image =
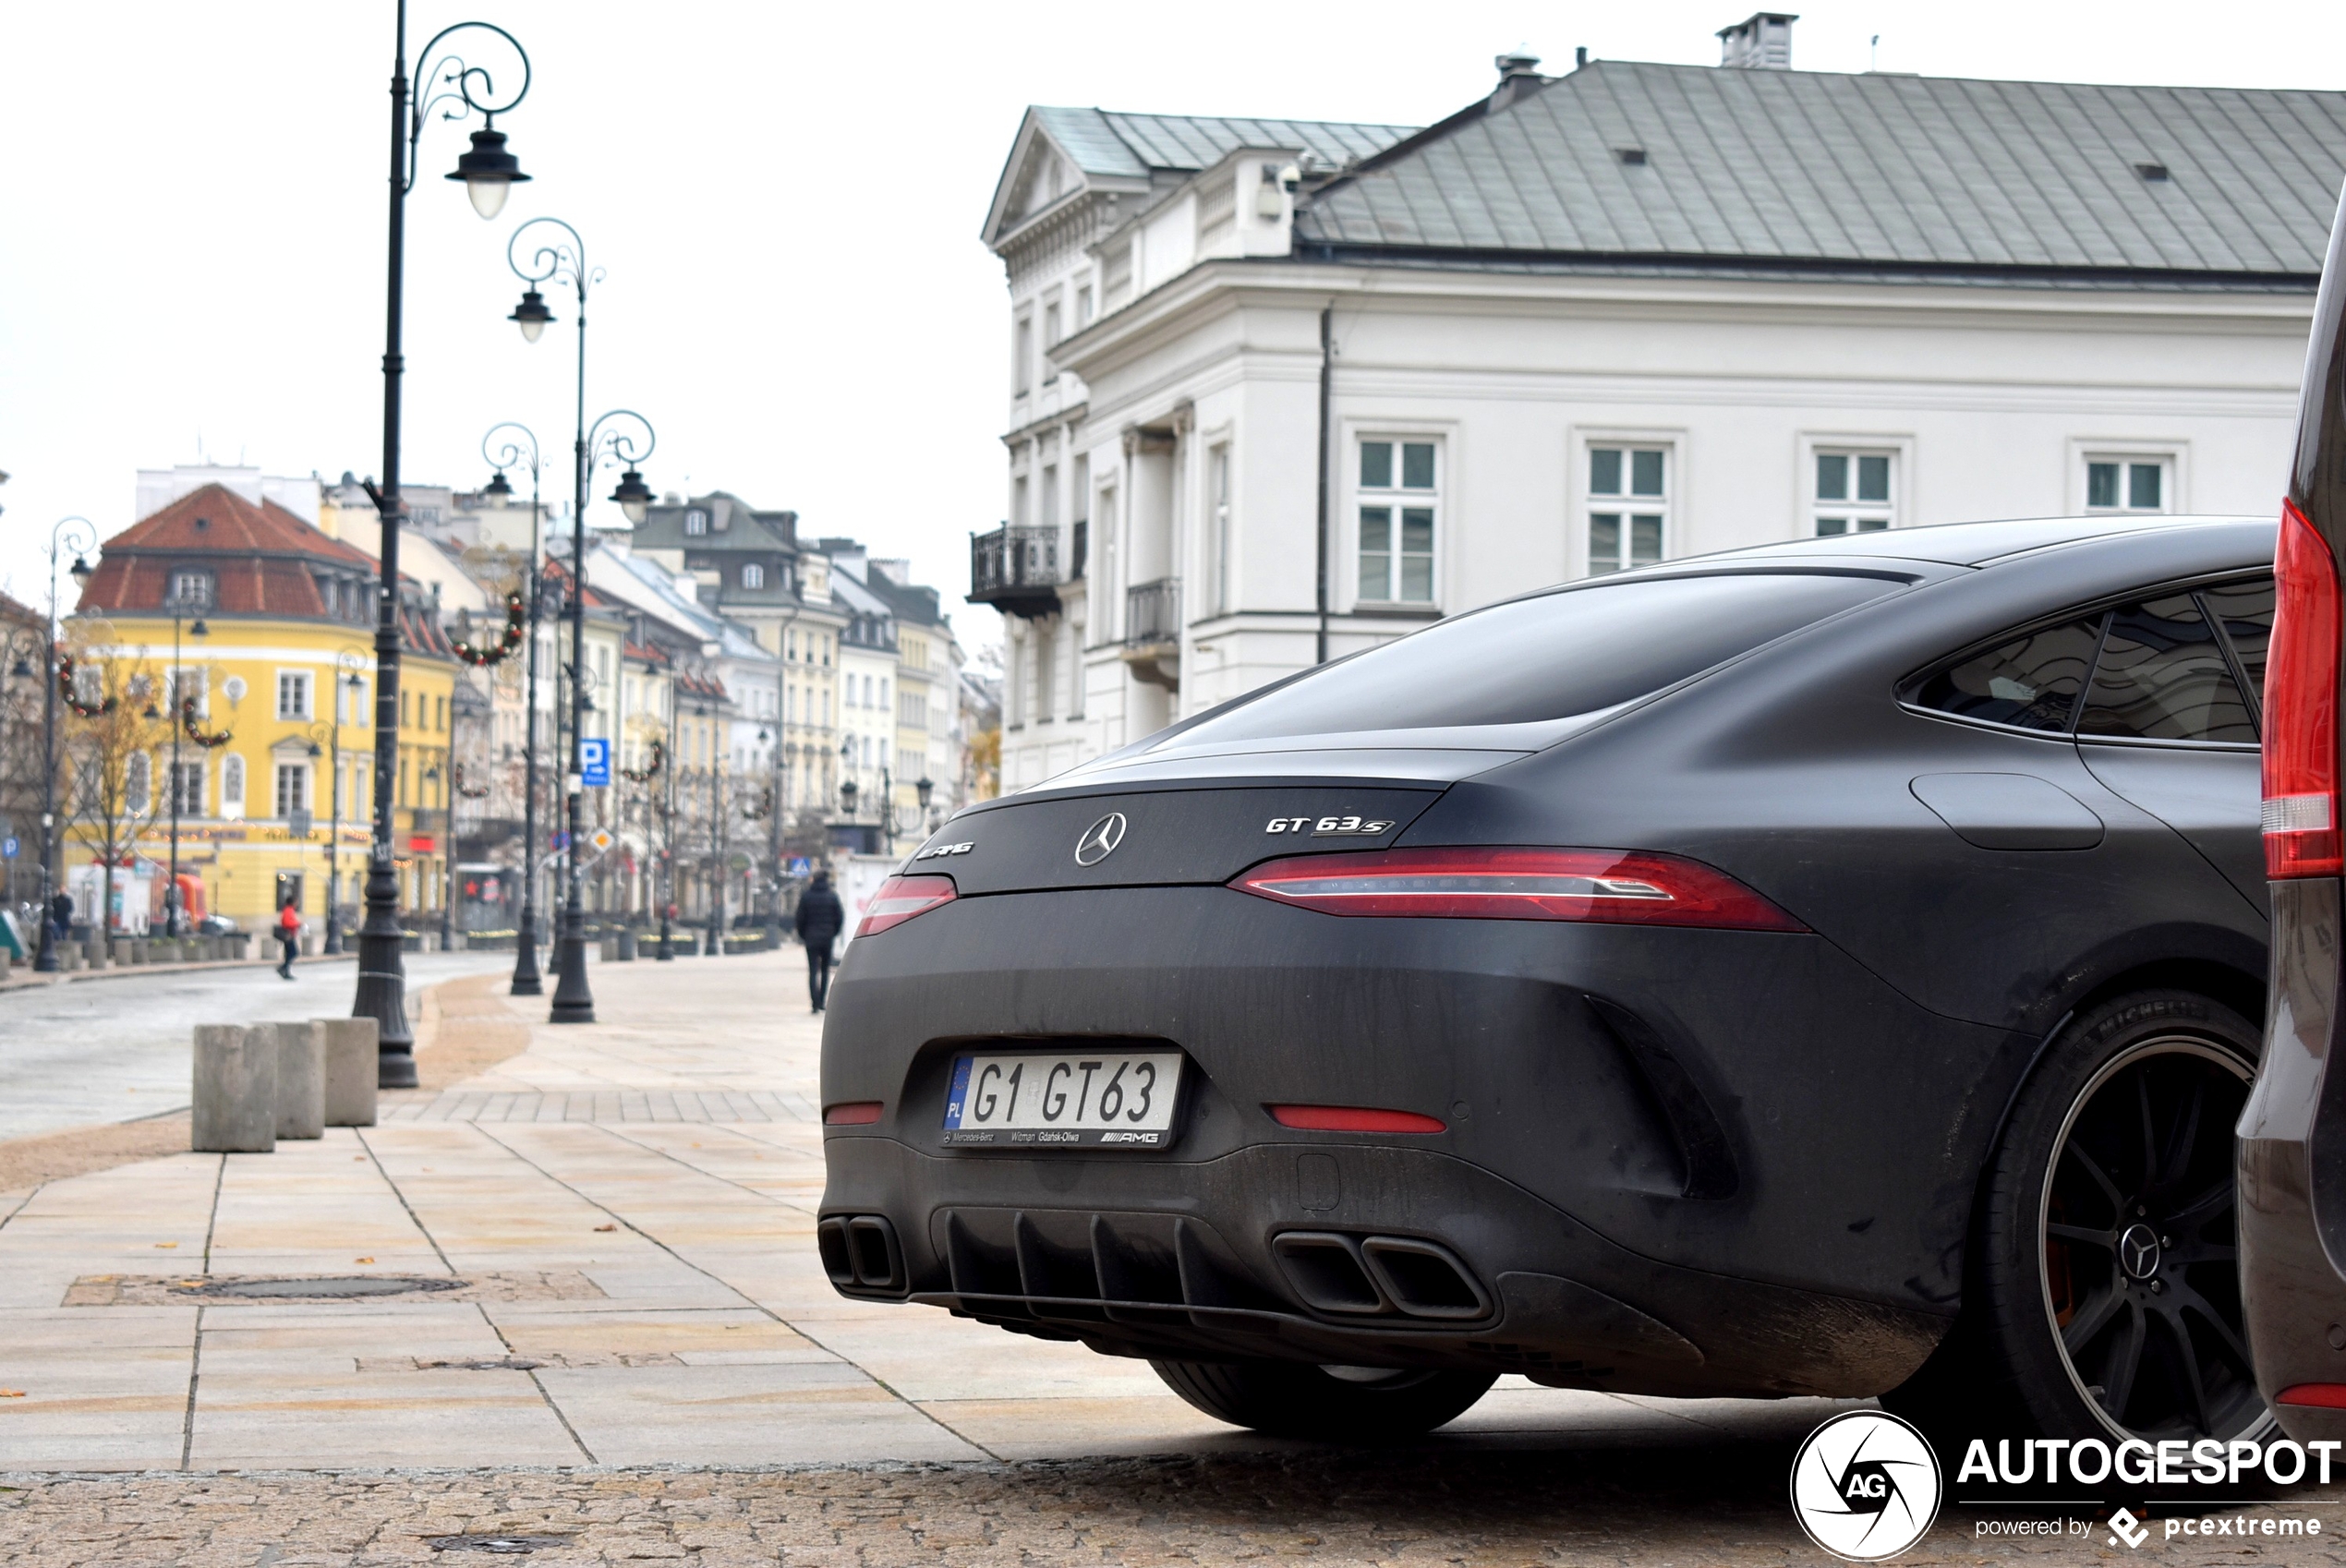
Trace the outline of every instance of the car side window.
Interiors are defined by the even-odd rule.
[[[2079,695],[2092,669],[2105,615],[2098,612],[2082,620],[2033,633],[1938,672],[1927,679],[1913,699],[1922,706],[1966,718],[2061,734],[2070,729]]]
[[[2275,588],[2271,576],[2204,589],[2202,598],[2209,614],[2222,628],[2239,661],[2253,704],[2260,708],[2267,655],[2274,618]]]
[[[2255,744],[2255,723],[2216,633],[2192,593],[2178,593],[2123,608],[2112,614],[2077,727],[2079,736]]]

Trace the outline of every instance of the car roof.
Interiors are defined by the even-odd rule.
[[[1980,567],[2006,558],[2060,546],[2127,535],[2277,522],[2277,518],[2257,519],[2234,515],[2081,516],[2015,519],[1950,524],[1779,542],[1680,559],[1668,564],[1681,569],[1698,562],[1789,561],[1808,559],[1843,560],[1857,558],[1922,561],[1965,567]]]

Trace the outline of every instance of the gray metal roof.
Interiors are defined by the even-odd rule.
[[[1447,121],[1320,190],[1297,221],[1300,251],[1340,256],[1356,246],[1531,255],[1991,271],[2005,268],[2317,276],[2346,164],[2346,93],[2037,83],[1601,62],[1557,79],[1496,111]],[[1624,162],[1621,149],[1643,149],[1643,163]]]
[[[1096,108],[1035,106],[1030,111],[1057,143],[1086,174],[1144,178],[1153,169],[1192,170],[1205,168],[1241,146],[1302,149],[1332,165],[1372,155],[1412,134],[1416,127],[1310,121],[1131,114]]]

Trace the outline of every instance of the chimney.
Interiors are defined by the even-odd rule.
[[[1720,30],[1723,67],[1755,69],[1790,70],[1791,24],[1798,19],[1796,14],[1757,13],[1744,22]]]
[[[1494,65],[1501,74],[1499,82],[1489,102],[1488,108],[1492,111],[1499,110],[1545,85],[1545,79],[1539,72],[1540,57],[1518,51],[1495,56]]]

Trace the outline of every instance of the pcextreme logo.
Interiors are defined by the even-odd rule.
[[[1933,1524],[1941,1501],[1942,1480],[1937,1459],[1923,1435],[1906,1421],[1884,1412],[1864,1409],[1829,1418],[1809,1435],[1796,1456],[1791,1474],[1791,1501],[1796,1518],[1814,1544],[1833,1556],[1853,1562],[1877,1562],[1900,1555],[1921,1538]]]

